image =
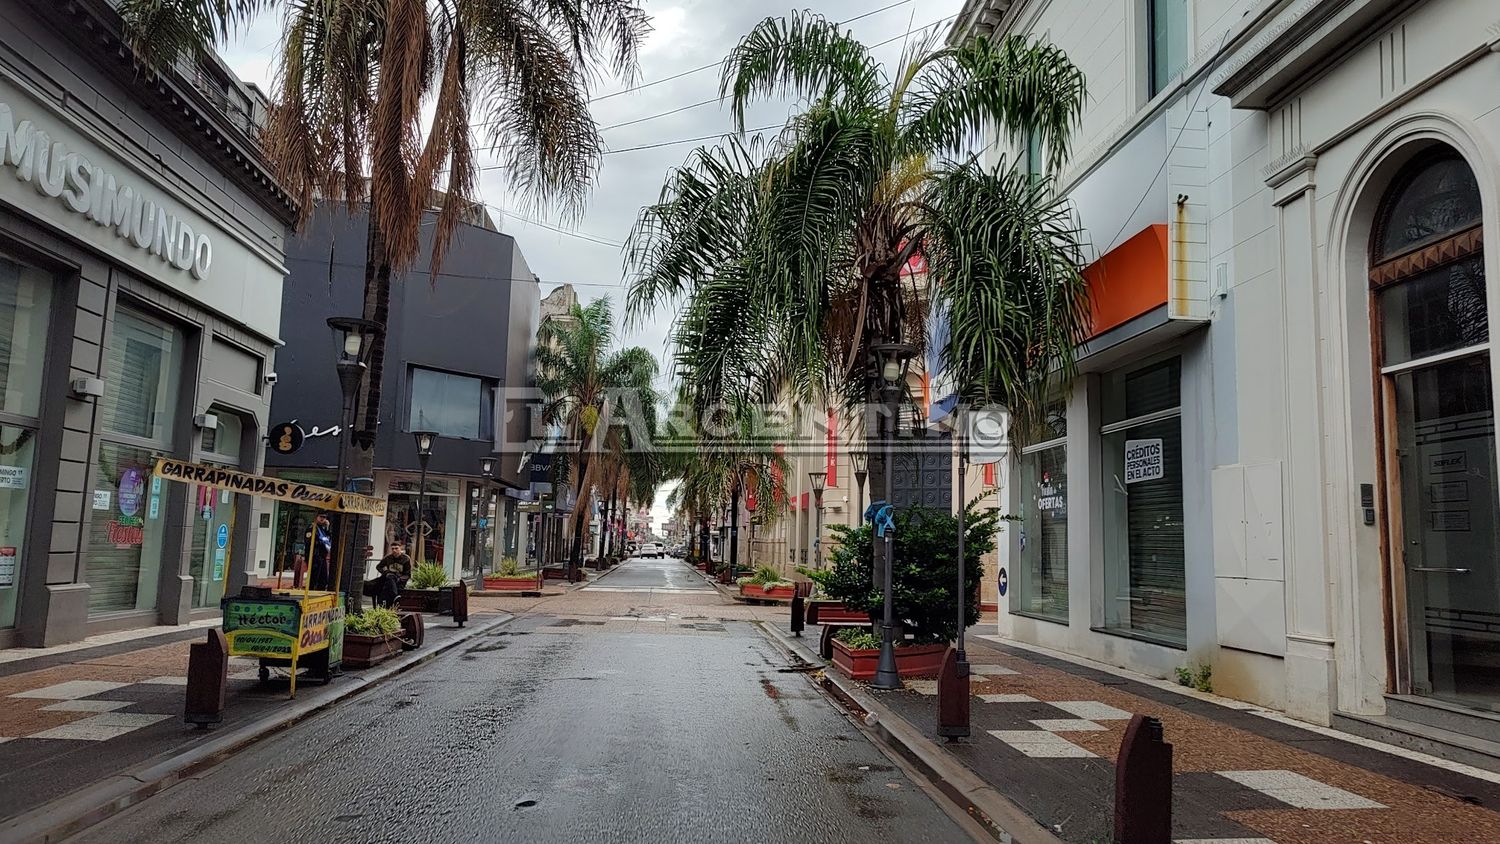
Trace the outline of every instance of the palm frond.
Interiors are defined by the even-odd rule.
[[[883,71],[866,46],[826,17],[808,12],[794,12],[782,19],[768,17],[754,27],[731,51],[723,65],[720,88],[720,99],[729,99],[736,128],[743,133],[745,108],[756,97],[794,96],[817,101],[838,101],[855,108],[874,106],[886,82]]]

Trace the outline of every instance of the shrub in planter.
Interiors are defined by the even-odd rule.
[[[907,508],[894,514],[893,616],[914,644],[943,644],[955,639],[958,631],[954,612],[957,581],[957,543],[958,519],[950,513],[924,508]],[[829,597],[842,602],[848,609],[865,613],[876,621],[882,606],[881,588],[872,585],[873,543],[878,541],[870,524],[857,527],[833,526],[838,541],[832,553],[833,564],[823,586]],[[981,557],[993,549],[999,518],[994,511],[979,509],[972,502],[965,510],[965,619],[970,627],[979,620],[978,591],[983,576]]]
[[[749,597],[791,598],[796,585],[782,578],[779,572],[769,566],[760,566],[752,575],[736,579],[741,595]]]
[[[373,607],[362,612],[348,615],[345,620],[344,648],[343,663],[350,668],[367,668],[389,659],[401,650],[401,642],[398,634],[402,628],[402,621],[395,611],[387,608]]]
[[[423,563],[415,567],[409,580],[400,597],[398,605],[402,610],[413,612],[440,612],[440,595],[438,590],[448,582],[447,573],[439,563]]]
[[[835,635],[833,642],[833,664],[845,675],[858,680],[872,680],[878,670],[880,638],[869,631],[847,627]],[[918,644],[902,641],[895,649],[897,672],[904,677],[932,677],[939,673],[947,647],[945,643]]]
[[[538,589],[536,573],[524,571],[514,557],[505,557],[493,573],[485,575],[483,584],[484,590],[507,591],[533,591]]]
[[[448,578],[445,570],[439,563],[422,563],[414,568],[408,583],[410,589],[433,589],[447,584]]]

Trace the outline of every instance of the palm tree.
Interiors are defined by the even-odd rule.
[[[1079,232],[1067,202],[1055,196],[1049,178],[1015,171],[1003,160],[988,169],[966,148],[989,126],[1017,141],[1034,138],[1045,151],[1049,172],[1062,166],[1085,99],[1084,77],[1060,49],[1014,37],[938,47],[930,34],[907,49],[892,80],[866,48],[840,27],[812,13],[762,21],[733,49],[724,63],[721,90],[740,132],[714,147],[697,149],[666,181],[659,202],[642,210],[628,245],[627,264],[633,274],[628,313],[637,320],[665,302],[683,303],[673,336],[676,373],[695,402],[764,403],[782,395],[809,401],[839,395],[850,408],[867,400],[873,381],[872,346],[893,341],[926,347],[929,309],[945,309],[951,329],[939,342],[945,363],[967,393],[1001,401],[1022,421],[1073,367],[1073,350],[1088,323]],[[744,108],[759,97],[790,94],[809,103],[772,138],[744,138]],[[902,270],[919,250],[932,262],[925,281]]]
[[[654,356],[640,346],[611,351],[613,340],[612,308],[608,298],[601,298],[585,306],[574,304],[568,318],[547,320],[539,331],[535,355],[537,387],[544,396],[543,422],[563,426],[578,445],[569,462],[577,497],[570,524],[573,535],[569,566],[571,578],[579,573],[583,558],[583,534],[590,497],[603,483],[605,473],[591,457],[599,453],[617,424],[654,430],[656,394],[652,385],[658,368]]]
[[[244,27],[256,15],[276,9],[284,13],[274,101],[260,141],[279,181],[299,202],[304,223],[319,199],[344,202],[351,212],[368,203],[368,232],[362,316],[380,326],[360,389],[351,475],[369,477],[373,471],[373,443],[378,422],[392,272],[407,269],[421,252],[421,230],[430,208],[436,205],[431,271],[434,278],[459,223],[481,207],[477,191],[476,138],[500,158],[513,191],[530,206],[556,205],[569,216],[579,215],[599,172],[603,142],[588,105],[590,83],[603,69],[628,79],[636,75],[638,50],[649,26],[637,0],[140,0],[119,2],[131,47],[151,69],[208,54],[216,40]]]

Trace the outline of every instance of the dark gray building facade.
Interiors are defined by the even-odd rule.
[[[183,64],[159,76],[141,69],[120,39],[121,21],[107,0],[75,0],[65,3],[13,0],[0,5],[0,647],[54,645],[113,630],[181,623],[217,615],[219,596],[243,581],[253,558],[257,501],[153,476],[154,461],[164,456],[258,472],[279,328],[285,237],[296,210],[261,163],[253,133],[264,101],[213,59]]]
[[[519,470],[519,450],[504,445],[525,441],[528,423],[523,414],[508,414],[506,397],[526,390],[539,307],[538,284],[513,237],[496,230],[482,214],[461,225],[435,277],[430,272],[432,224],[423,227],[423,251],[411,269],[393,277],[375,452],[376,476],[367,482],[375,495],[388,498],[386,518],[373,520],[370,536],[377,550],[393,538],[408,542],[414,558],[419,464],[411,430],[437,431],[422,506],[426,535],[422,558],[443,564],[454,577],[472,569],[478,555],[488,571],[492,560],[516,555],[519,537],[516,501],[503,491],[528,487]],[[368,220],[363,211],[351,215],[341,204],[323,204],[288,246],[288,274],[282,308],[283,347],[278,354],[278,381],[272,405],[273,423],[294,423],[308,435],[301,449],[290,455],[267,453],[267,472],[332,485],[338,463],[337,437],[327,433],[339,425],[341,396],[334,364],[334,344],[327,317],[361,315]],[[264,577],[291,569],[303,548],[310,512],[283,504],[262,532],[270,555],[259,563]],[[488,481],[479,475],[481,458],[496,457],[495,477]]]

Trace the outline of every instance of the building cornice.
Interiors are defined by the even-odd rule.
[[[79,55],[92,62],[188,144],[285,224],[290,225],[298,218],[296,201],[275,179],[252,132],[253,120],[250,114],[238,123],[174,68],[158,73],[142,67],[123,37],[123,21],[108,0],[67,0],[63,2],[27,0],[27,4],[38,17],[52,23],[56,33],[77,45]],[[214,61],[207,71],[220,74],[239,84],[221,63]]]

